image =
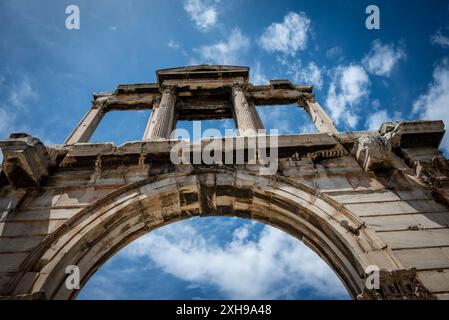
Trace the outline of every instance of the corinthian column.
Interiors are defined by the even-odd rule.
[[[175,122],[175,106],[177,98],[176,87],[171,86],[169,87],[162,87],[162,97],[160,103],[153,110],[145,131],[144,139],[152,140],[169,139],[172,132],[174,128]]]
[[[248,102],[246,98],[244,90],[242,86],[235,84],[232,89],[232,98],[231,98],[234,110],[234,114],[237,127],[239,135],[252,135],[257,134],[257,129],[264,129],[264,128],[254,104],[252,101]]]

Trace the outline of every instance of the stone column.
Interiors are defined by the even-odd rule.
[[[252,135],[257,134],[258,129],[264,129],[263,125],[258,114],[253,101],[248,102],[245,95],[245,92],[242,86],[237,84],[233,86],[232,91],[231,100],[233,105],[234,111],[235,120],[239,134],[240,135]]]
[[[314,99],[310,100],[308,99],[302,103],[301,103],[304,108],[311,118],[320,132],[325,133],[339,133],[335,126],[332,120],[320,105]]]
[[[85,115],[81,121],[73,131],[64,143],[68,144],[84,143],[88,142],[104,115],[103,107],[94,105]]]
[[[152,114],[148,122],[147,127],[145,131],[144,139],[148,140],[152,140],[169,139],[171,134],[174,129],[175,125],[175,106],[177,98],[176,87],[171,86],[169,87],[164,87],[162,90],[162,97],[159,105],[153,108]]]

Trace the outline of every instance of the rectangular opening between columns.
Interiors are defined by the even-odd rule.
[[[256,108],[268,134],[271,129],[277,129],[279,134],[294,134],[313,133],[317,133],[318,130],[306,111],[302,108],[295,105],[285,105],[280,106],[257,106]]]
[[[151,114],[151,110],[130,110],[128,111],[111,111],[106,113],[89,141],[90,143],[110,142],[119,145],[129,141],[141,141],[149,118]]]

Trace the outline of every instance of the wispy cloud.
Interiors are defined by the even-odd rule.
[[[372,42],[370,50],[359,63],[355,63],[345,66],[340,65],[330,70],[331,81],[329,87],[326,100],[326,105],[334,121],[338,124],[343,124],[351,130],[356,127],[361,117],[360,112],[360,105],[364,102],[366,103],[370,93],[371,82],[368,73],[385,77],[390,77],[392,71],[398,63],[406,58],[406,53],[403,44],[383,44],[379,39]],[[382,123],[392,119],[386,110],[377,110],[366,116],[365,126],[372,130],[378,129]],[[341,55],[341,50],[337,49],[332,49],[327,52],[328,57]],[[401,113],[395,113],[394,118],[400,117]]]
[[[209,29],[214,26],[217,22],[218,18],[218,13],[216,5],[221,1],[218,0],[184,0],[184,8],[196,25],[200,30],[205,31]]]
[[[11,129],[11,124],[14,120],[15,117],[13,113],[9,112],[8,112],[0,106],[0,139],[5,138],[8,133],[10,133]]]
[[[329,59],[333,59],[333,60],[341,58],[343,51],[341,47],[337,46],[331,48],[326,51],[326,57]]]
[[[315,62],[310,62],[305,66],[302,65],[301,61],[297,61],[296,63],[287,63],[288,67],[287,74],[291,76],[293,81],[296,83],[300,83],[314,86],[318,88],[321,88],[323,84],[322,70],[317,66]]]
[[[265,84],[269,81],[268,80],[262,69],[262,67],[260,61],[256,61],[256,62],[253,68],[251,68],[250,74],[251,78],[251,82],[254,84]]]
[[[443,48],[449,48],[449,37],[445,35],[442,34],[441,30],[440,30],[435,33],[435,34],[431,36],[431,42],[432,44],[441,46]]]
[[[333,272],[319,257],[297,240],[278,230],[271,227],[266,227],[254,238],[256,225],[252,223],[247,223],[233,230],[232,241],[222,245],[205,237],[196,230],[192,224],[179,223],[157,231],[140,239],[125,249],[128,256],[132,258],[147,258],[150,263],[154,263],[167,272],[183,280],[204,285],[213,285],[227,297],[231,299],[266,299],[287,298],[293,296],[297,290],[312,290],[321,297],[346,297],[347,293],[338,279]]]
[[[405,51],[401,45],[387,44],[382,44],[380,40],[374,40],[370,52],[363,58],[362,63],[365,68],[369,72],[378,76],[382,76],[389,77],[393,69],[398,62],[406,58],[406,54]]]
[[[434,68],[433,75],[433,81],[429,85],[426,93],[420,96],[415,103],[413,107],[413,113],[421,118],[431,120],[443,120],[447,126],[449,123],[449,114],[448,110],[449,94],[449,61],[446,57]],[[448,134],[444,136],[442,147],[449,151],[449,139]]]
[[[169,45],[167,46],[173,49],[179,49],[180,47],[179,43],[175,42],[177,41],[171,40],[170,40],[167,45]]]
[[[0,97],[3,101],[0,101],[0,138],[4,138],[17,128],[18,125],[21,129],[26,126],[22,123],[17,123],[17,119],[22,115],[28,112],[28,105],[35,102],[38,96],[37,92],[34,89],[28,76],[24,74],[20,76],[12,76],[7,73],[6,76],[0,76]]]
[[[259,42],[263,49],[269,52],[280,52],[287,55],[293,56],[300,50],[305,50],[307,46],[308,35],[310,28],[311,21],[304,12],[294,13],[296,12],[289,12],[284,18],[283,23],[274,23],[267,27],[259,40]]]
[[[242,55],[247,51],[250,45],[250,41],[238,28],[234,28],[231,32],[226,40],[222,41],[209,45],[202,46],[193,50],[199,57],[201,62],[223,64],[238,64],[241,60]],[[192,62],[197,62],[194,58]]]
[[[290,134],[313,133],[318,131],[310,116],[301,108],[296,105],[290,105],[288,106],[263,106],[257,107],[258,112],[266,130],[277,130],[279,134]]]
[[[360,65],[351,65],[347,66],[340,66],[331,71],[332,75],[332,80],[330,84],[326,100],[326,104],[327,108],[330,112],[333,119],[337,124],[342,123],[352,128],[356,126],[359,120],[359,112],[358,107],[360,103],[369,96],[370,90],[370,81],[367,73]]]
[[[378,130],[383,123],[393,121],[399,121],[402,116],[400,112],[395,112],[393,116],[390,116],[389,112],[385,109],[381,109],[374,112],[370,113],[367,117],[365,125],[368,130]]]
[[[17,83],[12,84],[7,90],[9,90],[8,101],[12,106],[20,108],[25,108],[27,103],[31,100],[37,98],[37,92],[34,91],[28,78],[23,78]]]

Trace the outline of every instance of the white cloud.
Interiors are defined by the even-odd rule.
[[[319,133],[319,132],[315,124],[313,123],[307,123],[309,124],[304,124],[300,129],[300,133],[302,134]]]
[[[0,140],[6,139],[9,135],[11,133],[12,129],[11,123],[14,122],[15,117],[14,114],[3,109],[2,109],[0,105]],[[0,172],[3,160],[3,155],[1,149],[0,150]]]
[[[9,132],[9,126],[11,119],[8,112],[6,112],[6,110],[0,108],[0,138],[3,138],[3,135],[7,133],[8,130]]]
[[[179,49],[180,47],[180,46],[176,41],[172,40],[170,40],[167,45],[172,49]]]
[[[264,84],[268,83],[268,80],[262,69],[261,64],[259,61],[256,61],[255,65],[251,70],[250,74],[251,78],[251,83],[254,84]]]
[[[400,60],[405,59],[406,55],[404,49],[399,46],[395,46],[392,44],[383,44],[378,40],[373,41],[371,49],[367,56],[365,56],[362,62],[367,71],[375,75],[389,77],[392,71],[395,66]]]
[[[18,115],[22,112],[26,111],[26,107],[35,100],[38,96],[36,92],[31,85],[29,77],[23,75],[18,79],[8,79],[4,76],[0,76],[0,92],[4,102],[0,102],[0,139],[6,138],[12,131],[17,130],[17,124],[15,123]],[[23,127],[23,123],[18,124]]]
[[[298,63],[287,64],[288,66],[287,74],[292,76],[292,80],[296,83],[299,83],[308,85],[312,85],[318,88],[321,88],[323,84],[322,71],[314,62],[310,62],[306,67],[303,67],[301,61],[297,62]]]
[[[378,130],[383,123],[391,121],[391,119],[388,114],[386,110],[380,110],[373,113],[370,113],[368,116],[365,124],[369,131],[370,130]]]
[[[32,87],[29,80],[27,78],[23,78],[19,83],[12,85],[9,89],[8,101],[12,106],[17,107],[23,109],[30,100],[36,98],[37,94]]]
[[[342,57],[343,51],[341,47],[337,46],[331,48],[326,51],[326,57],[329,59],[338,59]]]
[[[433,72],[433,81],[429,86],[427,92],[419,97],[415,103],[413,109],[413,113],[419,117],[419,118],[431,120],[443,120],[447,126],[449,123],[449,114],[448,110],[449,94],[449,60],[446,58],[436,66]],[[449,139],[447,133],[443,140],[442,147],[449,151]]]
[[[125,249],[127,257],[138,258],[146,257],[165,271],[181,279],[201,285],[214,285],[227,297],[231,299],[275,299],[281,297],[290,297],[300,289],[307,289],[312,290],[321,297],[347,296],[346,291],[340,281],[334,273],[319,257],[297,240],[278,230],[271,227],[265,227],[258,236],[253,237],[257,223],[247,223],[233,231],[233,240],[223,245],[216,240],[206,238],[194,228],[194,224],[178,223],[156,231],[138,240]]]
[[[449,37],[442,34],[440,30],[435,33],[435,34],[431,36],[431,43],[437,45],[439,45],[444,48],[449,48]]]
[[[329,87],[326,103],[327,109],[329,110],[333,120],[338,124],[342,122],[351,128],[354,128],[357,124],[359,120],[358,109],[358,105],[369,96],[370,81],[367,73],[361,66],[356,65],[343,66],[345,67],[340,66],[333,70],[333,79]]]
[[[250,40],[236,27],[229,35],[228,39],[211,45],[206,45],[199,48],[194,49],[194,52],[198,54],[202,62],[210,63],[225,64],[239,64],[241,55],[245,53],[248,49],[250,44]]]
[[[257,107],[257,110],[266,130],[268,131],[273,130],[277,130],[278,134],[289,134],[312,133],[318,132],[317,128],[308,114],[301,108],[295,105],[291,105],[287,106],[261,106]]]
[[[274,23],[267,27],[260,38],[260,45],[269,52],[281,52],[287,55],[294,56],[298,50],[305,50],[307,46],[308,34],[310,27],[311,21],[304,12],[299,12],[299,13],[291,12],[284,17],[284,21],[281,23]]]
[[[296,125],[299,123],[292,120],[294,115],[292,111],[287,109],[290,107],[280,106],[261,106],[256,108],[258,112],[265,129],[268,131],[271,130],[278,130],[280,134],[296,134],[298,133]]]
[[[204,0],[184,0],[184,8],[190,16],[190,17],[195,23],[198,28],[203,31],[207,30],[212,27],[217,23],[218,18],[218,14],[217,10],[216,5],[219,1]]]

